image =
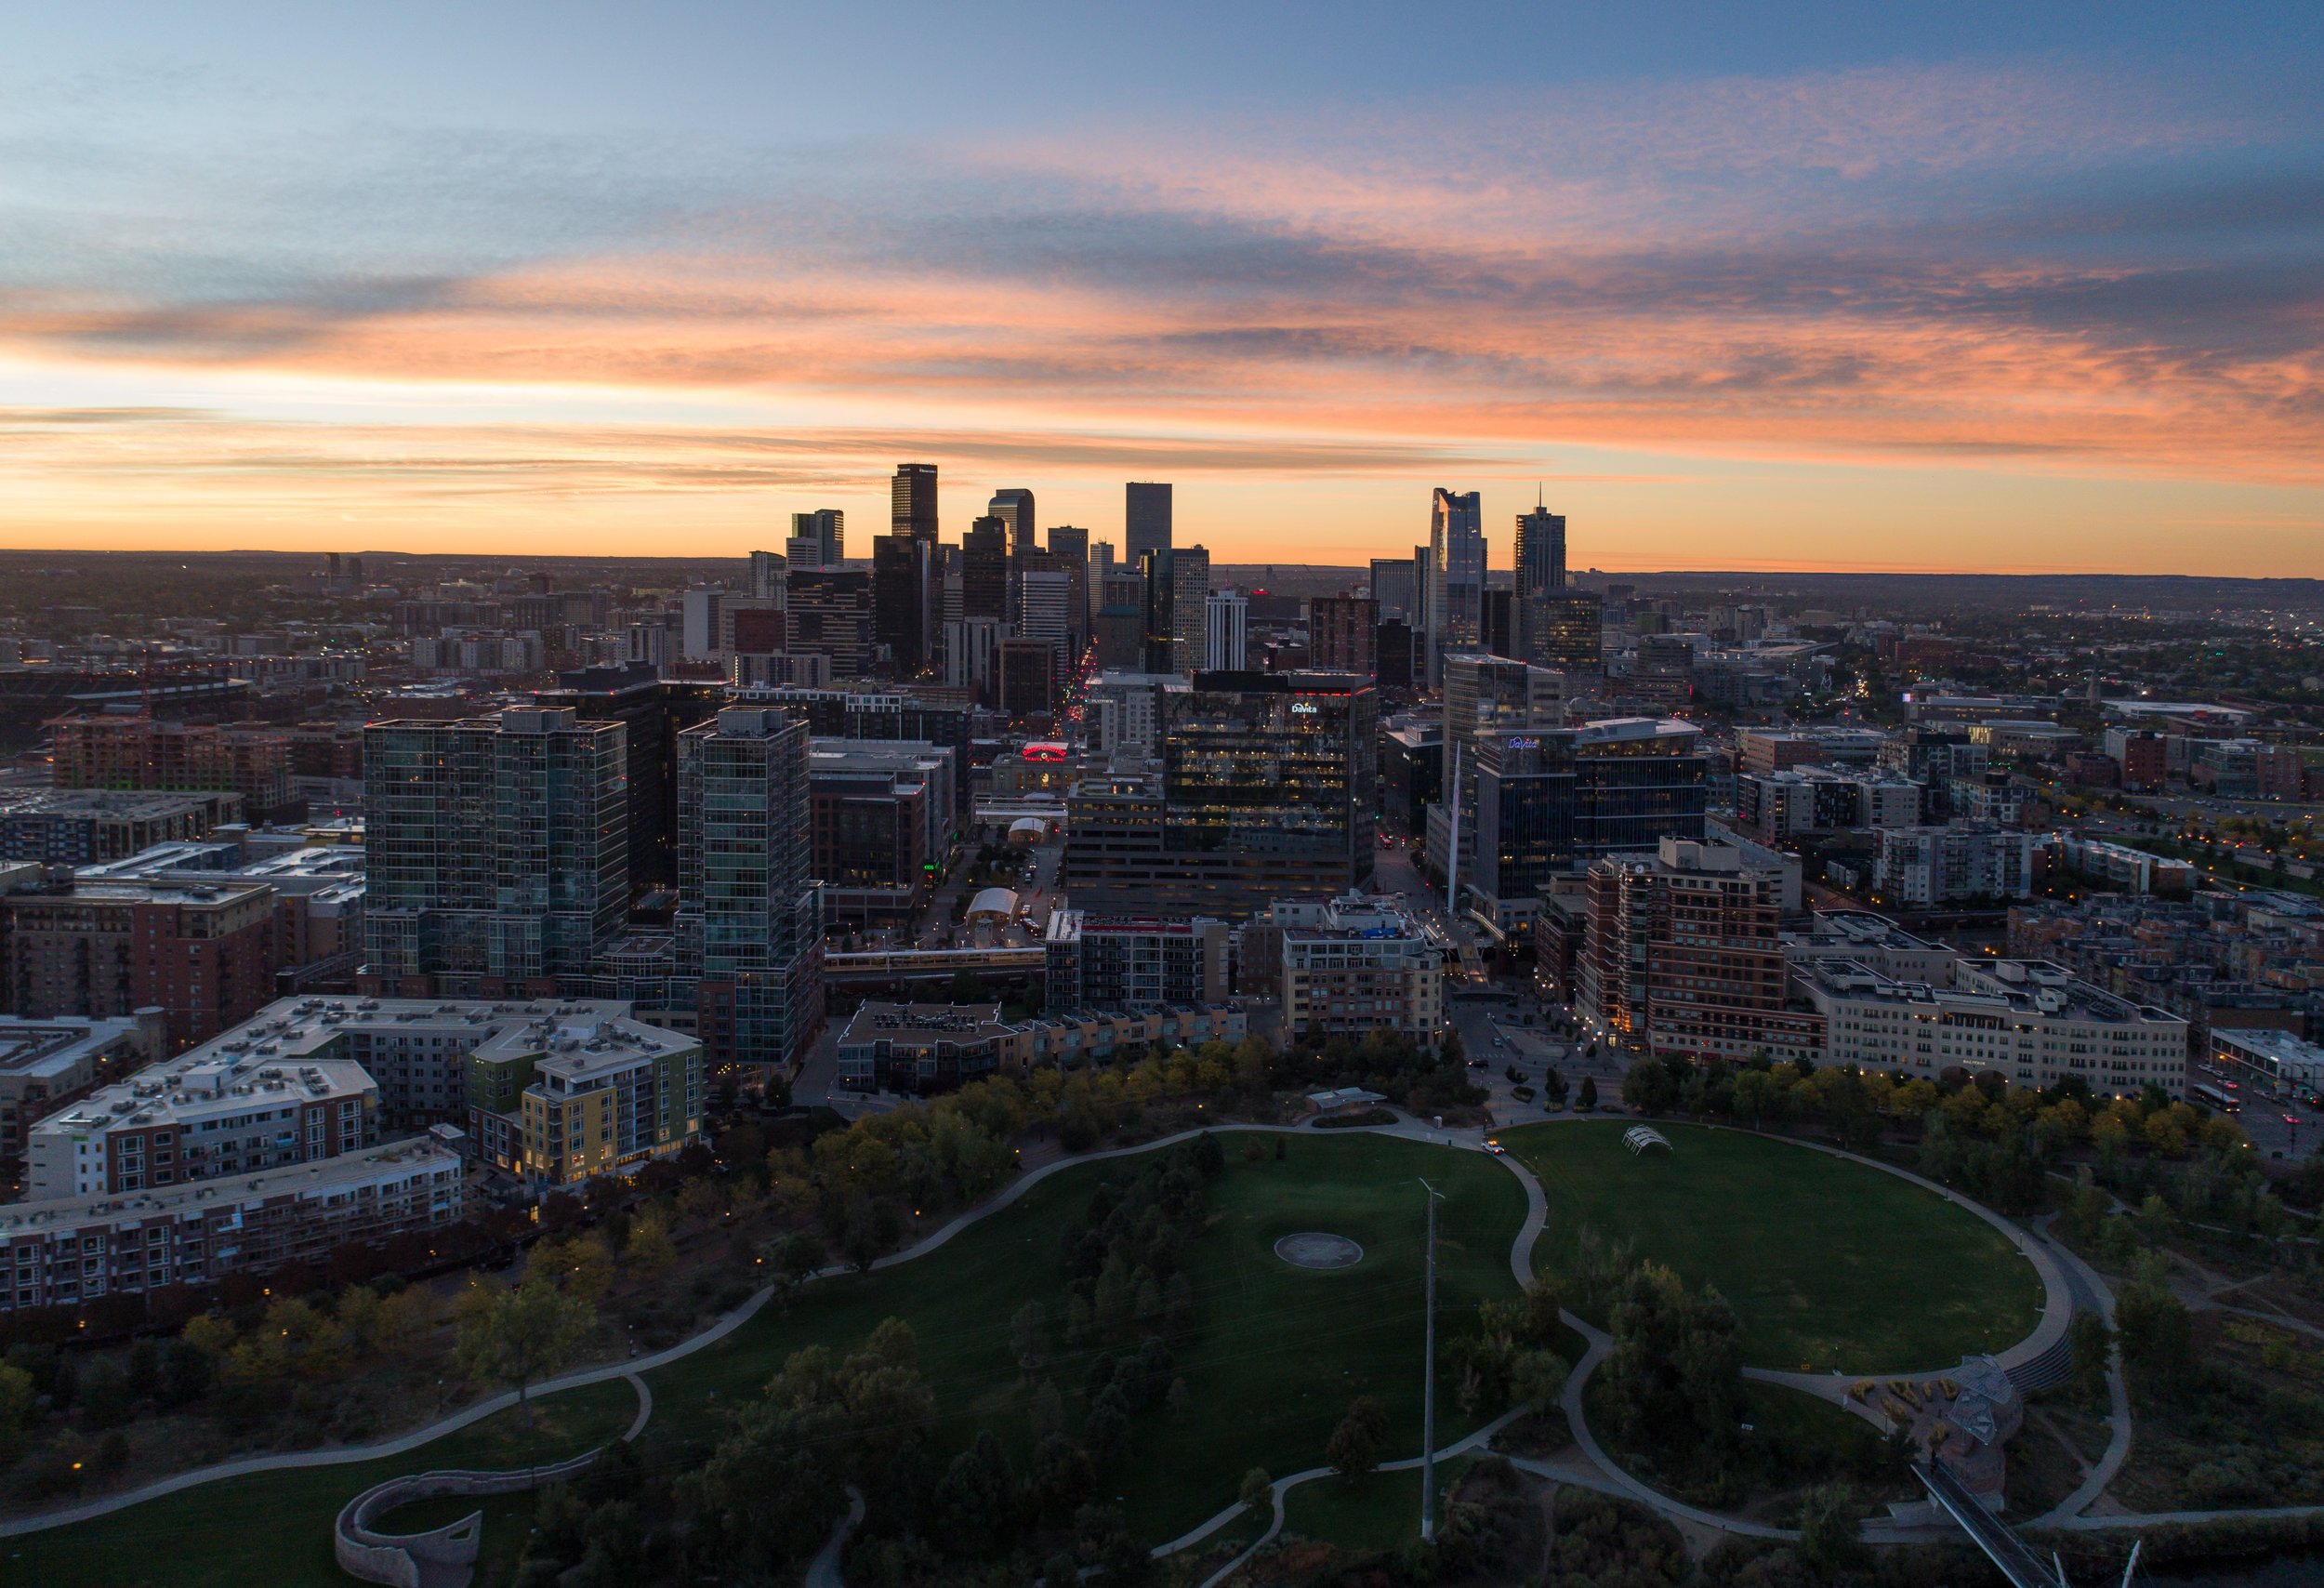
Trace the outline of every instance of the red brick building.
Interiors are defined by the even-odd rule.
[[[272,997],[272,974],[281,963],[275,891],[265,884],[189,885],[112,881],[82,884],[66,891],[0,895],[0,994],[9,1012],[25,1017],[120,1018],[150,1006],[162,1008],[172,1046],[195,1044],[251,1017]]]

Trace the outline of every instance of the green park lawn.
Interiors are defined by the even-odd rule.
[[[338,1588],[351,1581],[335,1563],[330,1531],[337,1513],[355,1494],[389,1477],[432,1469],[499,1470],[573,1456],[619,1436],[636,1415],[637,1396],[627,1382],[616,1380],[561,1394],[535,1404],[535,1425],[528,1432],[512,1408],[403,1455],[378,1461],[264,1473],[203,1485],[76,1525],[0,1540],[0,1584],[64,1588]],[[487,1501],[486,1555],[511,1555],[522,1536],[507,1524],[511,1514],[530,1517],[534,1497],[520,1495]],[[445,1500],[395,1513],[395,1525],[422,1529],[446,1525],[478,1507]]]
[[[1278,1476],[1320,1464],[1329,1433],[1357,1394],[1380,1398],[1396,1431],[1390,1459],[1419,1454],[1423,1312],[1424,1174],[1447,1197],[1439,1211],[1440,1345],[1478,1301],[1516,1294],[1508,1255],[1525,1210],[1522,1186],[1487,1157],[1380,1136],[1289,1137],[1287,1160],[1241,1161],[1241,1136],[1225,1134],[1228,1168],[1210,1187],[1218,1224],[1187,1250],[1187,1272],[1197,1299],[1197,1336],[1176,1364],[1192,1396],[1182,1421],[1157,1406],[1135,1418],[1131,1452],[1120,1469],[1100,1473],[1101,1497],[1121,1500],[1134,1537],[1159,1543],[1233,1503],[1242,1474],[1254,1465]],[[1078,1426],[1088,1361],[1102,1350],[1136,1347],[1135,1330],[1114,1344],[1064,1349],[1059,1236],[1100,1182],[1134,1178],[1139,1158],[1080,1165],[1058,1174],[927,1256],[870,1274],[817,1282],[784,1316],[771,1307],[723,1341],[652,1374],[657,1428],[714,1432],[720,1405],[757,1392],[790,1352],[815,1342],[844,1349],[891,1314],[913,1326],[942,1416],[931,1445],[940,1462],[989,1426],[1021,1462],[1030,1444],[1028,1410],[1039,1380],[1019,1372],[1009,1340],[1009,1319],[1027,1300],[1043,1303],[1052,1322],[1052,1356],[1043,1370],[1064,1396],[1067,1427]],[[1306,1229],[1343,1234],[1366,1249],[1363,1262],[1338,1272],[1297,1270],[1273,1255],[1277,1237]],[[1476,1425],[1447,1402],[1437,1411],[1440,1445]]]
[[[1732,1130],[1657,1123],[1675,1149],[1632,1155],[1621,1141],[1630,1120],[1551,1123],[1501,1131],[1498,1139],[1539,1178],[1548,1199],[1547,1225],[1534,1251],[1537,1269],[1561,1279],[1571,1273],[1578,1227],[1593,1224],[1604,1237],[1632,1239],[1640,1255],[1670,1265],[1690,1285],[1714,1284],[1736,1311],[1745,1362],[1770,1370],[1860,1372],[1941,1369],[1968,1352],[1998,1351],[2027,1336],[2040,1319],[2044,1291],[2031,1263],[1990,1224],[1939,1195],[1888,1173],[1792,1144]]]
[[[1210,1187],[1218,1222],[1188,1249],[1187,1272],[1197,1299],[1197,1333],[1176,1365],[1192,1396],[1182,1421],[1158,1404],[1134,1419],[1131,1454],[1101,1476],[1101,1497],[1120,1499],[1136,1537],[1160,1543],[1232,1504],[1244,1472],[1256,1464],[1277,1476],[1321,1464],[1327,1437],[1355,1395],[1383,1401],[1395,1433],[1390,1459],[1419,1454],[1425,1175],[1447,1197],[1439,1211],[1440,1344],[1480,1300],[1516,1294],[1508,1254],[1525,1211],[1521,1185],[1486,1156],[1382,1137],[1290,1137],[1287,1159],[1244,1163],[1239,1134],[1226,1134],[1228,1168]],[[891,1315],[913,1326],[941,1413],[931,1449],[939,1464],[989,1426],[1022,1462],[1030,1445],[1028,1412],[1038,1381],[1018,1370],[1009,1339],[1010,1316],[1028,1300],[1042,1302],[1052,1323],[1051,1356],[1042,1370],[1063,1393],[1067,1427],[1078,1427],[1088,1361],[1102,1349],[1135,1349],[1137,1334],[1068,1352],[1063,1343],[1059,1236],[1100,1182],[1134,1178],[1139,1158],[1075,1165],[925,1256],[872,1273],[814,1282],[784,1311],[772,1304],[724,1339],[649,1375],[656,1404],[647,1437],[656,1445],[718,1435],[725,1408],[756,1395],[791,1352],[817,1343],[843,1351]],[[109,1588],[340,1584],[329,1540],[333,1516],[350,1496],[390,1476],[440,1468],[497,1469],[571,1455],[621,1433],[635,1412],[634,1392],[619,1380],[540,1401],[541,1427],[527,1440],[508,1412],[390,1461],[271,1473],[204,1486],[72,1527],[0,1541],[0,1584]],[[1296,1270],[1272,1253],[1278,1237],[1306,1229],[1343,1234],[1365,1247],[1364,1261],[1339,1272]],[[512,1554],[533,1502],[525,1494],[483,1502],[485,1559]],[[393,1521],[418,1530],[457,1519],[448,1502],[401,1511]],[[1437,1409],[1440,1445],[1475,1427],[1448,1398]]]

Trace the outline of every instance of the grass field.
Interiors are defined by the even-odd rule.
[[[330,1529],[337,1512],[353,1495],[389,1477],[434,1469],[499,1470],[573,1456],[620,1436],[635,1416],[637,1397],[629,1383],[616,1379],[536,1402],[536,1426],[527,1433],[512,1408],[404,1455],[375,1462],[261,1474],[205,1485],[67,1528],[0,1540],[0,1584],[73,1588],[341,1588],[350,1581],[334,1560]],[[531,1494],[487,1502],[486,1553],[512,1555],[532,1513]],[[398,1512],[396,1524],[425,1528],[445,1525],[476,1506],[440,1502]],[[516,1528],[508,1524],[511,1513],[523,1520]]]
[[[1233,1502],[1243,1472],[1257,1465],[1276,1476],[1318,1464],[1329,1433],[1357,1394],[1382,1400],[1395,1431],[1390,1459],[1419,1453],[1425,1173],[1448,1198],[1439,1210],[1440,1337],[1477,1301],[1516,1293],[1507,1257],[1525,1208],[1522,1186],[1488,1157],[1378,1136],[1292,1138],[1287,1160],[1245,1164],[1230,1134],[1227,1169],[1212,1186],[1218,1226],[1187,1249],[1187,1271],[1198,1302],[1198,1337],[1178,1362],[1193,1400],[1182,1421],[1158,1407],[1140,1416],[1128,1460],[1100,1475],[1101,1497],[1120,1499],[1135,1536],[1155,1543],[1178,1535]],[[844,1347],[891,1314],[914,1326],[943,1418],[932,1443],[939,1462],[990,1426],[1021,1460],[1030,1444],[1028,1412],[1038,1381],[1018,1372],[1009,1343],[1009,1317],[1028,1299],[1062,1317],[1058,1236],[1101,1181],[1134,1178],[1138,1158],[1078,1166],[1058,1174],[926,1257],[873,1274],[818,1282],[785,1316],[769,1309],[727,1339],[652,1375],[658,1428],[714,1430],[720,1404],[755,1393],[789,1353],[813,1342]],[[1296,1270],[1273,1255],[1277,1237],[1305,1229],[1344,1234],[1365,1247],[1363,1262],[1337,1272]],[[1087,1362],[1103,1346],[1067,1352],[1058,1330],[1046,1372],[1064,1396],[1068,1428],[1078,1425]],[[1440,1443],[1470,1431],[1456,1407],[1439,1405]]]
[[[1677,1271],[1690,1285],[1713,1282],[1736,1310],[1746,1363],[1776,1370],[1857,1372],[1940,1368],[1967,1352],[2000,1350],[2030,1333],[2040,1315],[2043,1289],[2030,1261],[1982,1219],[1903,1179],[1798,1145],[1729,1130],[1659,1123],[1676,1150],[1631,1155],[1620,1139],[1629,1120],[1540,1124],[1499,1132],[1499,1141],[1540,1179],[1548,1198],[1548,1223],[1535,1251],[1537,1269],[1560,1277],[1571,1272],[1577,1230],[1586,1223]]]
[[[1351,1478],[1331,1475],[1293,1487],[1286,1495],[1284,1533],[1357,1549],[1398,1549],[1419,1537],[1421,1475],[1417,1468],[1394,1472],[1371,1472]],[[1445,1495],[1457,1486],[1471,1461],[1465,1456],[1439,1463],[1434,1472],[1441,1516]]]

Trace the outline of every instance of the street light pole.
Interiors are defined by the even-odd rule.
[[[1436,1204],[1443,1198],[1423,1179],[1420,1183],[1429,1195],[1426,1254],[1425,1307],[1425,1368],[1424,1371],[1422,1481],[1420,1536],[1424,1541],[1433,1538],[1433,1403],[1435,1374],[1434,1348]]]

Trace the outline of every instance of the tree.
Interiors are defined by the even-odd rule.
[[[1013,1532],[1016,1477],[999,1439],[989,1430],[980,1431],[971,1448],[955,1455],[933,1495],[938,1536],[957,1554],[981,1555]]]
[[[827,1263],[827,1252],[822,1240],[812,1232],[796,1231],[786,1235],[772,1244],[767,1253],[768,1259],[784,1291],[786,1307],[789,1297]]]
[[[239,1337],[239,1331],[230,1318],[215,1314],[203,1314],[189,1319],[182,1329],[180,1337],[183,1342],[211,1359],[222,1357],[232,1350]]]
[[[1673,1066],[1657,1056],[1648,1052],[1633,1062],[1626,1074],[1622,1089],[1622,1095],[1625,1105],[1642,1114],[1659,1115],[1676,1103],[1680,1089],[1680,1079],[1673,1074]]]
[[[2145,1390],[2167,1396],[2181,1388],[2192,1371],[2192,1321],[2187,1308],[2159,1281],[2143,1276],[2119,1288],[2115,1314],[2122,1358],[2138,1375]]]
[[[14,1461],[22,1436],[33,1425],[35,1413],[36,1388],[32,1374],[14,1365],[0,1364],[0,1460]]]
[[[1866,1553],[1858,1533],[1865,1512],[1853,1490],[1843,1482],[1812,1488],[1802,1497],[1800,1558],[1818,1579],[1828,1581],[1858,1563]]]
[[[126,1375],[119,1365],[109,1357],[99,1356],[90,1362],[80,1377],[79,1397],[88,1426],[99,1430],[112,1428],[127,1420],[132,1406]]]
[[[1326,1460],[1340,1476],[1352,1477],[1375,1468],[1386,1449],[1389,1431],[1385,1409],[1376,1398],[1367,1396],[1355,1398],[1326,1444]]]
[[[1598,1103],[1598,1092],[1594,1078],[1585,1076],[1581,1082],[1578,1095],[1578,1106],[1582,1112],[1593,1111]]]
[[[532,1255],[525,1259],[525,1274],[535,1274],[553,1281],[592,1306],[601,1301],[614,1281],[614,1251],[596,1235],[577,1235],[569,1239],[548,1234],[532,1246]]]
[[[633,1224],[626,1251],[627,1259],[643,1274],[655,1275],[666,1271],[676,1263],[677,1252],[667,1227],[658,1218],[640,1216]]]
[[[1755,1068],[1746,1068],[1736,1078],[1733,1103],[1736,1113],[1750,1118],[1755,1130],[1761,1128],[1766,1114],[1776,1105],[1777,1089],[1770,1072]]]
[[[526,1426],[532,1425],[529,1384],[559,1368],[596,1325],[595,1308],[541,1277],[529,1277],[513,1291],[477,1278],[458,1303],[459,1327],[455,1344],[455,1359],[466,1373],[516,1388]]]
[[[2114,1343],[2114,1333],[2099,1312],[2090,1307],[2076,1310],[2069,1327],[2068,1337],[2072,1376],[2087,1392],[2103,1386],[2111,1359]]]
[[[157,1399],[164,1408],[173,1409],[191,1404],[207,1392],[212,1379],[212,1357],[197,1347],[181,1340],[169,1343],[163,1352]]]
[[[1564,1359],[1552,1351],[1539,1350],[1519,1354],[1512,1366],[1511,1380],[1512,1397],[1536,1416],[1543,1415],[1560,1401],[1570,1369]]]
[[[1273,1480],[1265,1469],[1254,1466],[1245,1473],[1238,1489],[1238,1502],[1248,1510],[1256,1510],[1264,1505],[1271,1505],[1273,1498]]]

